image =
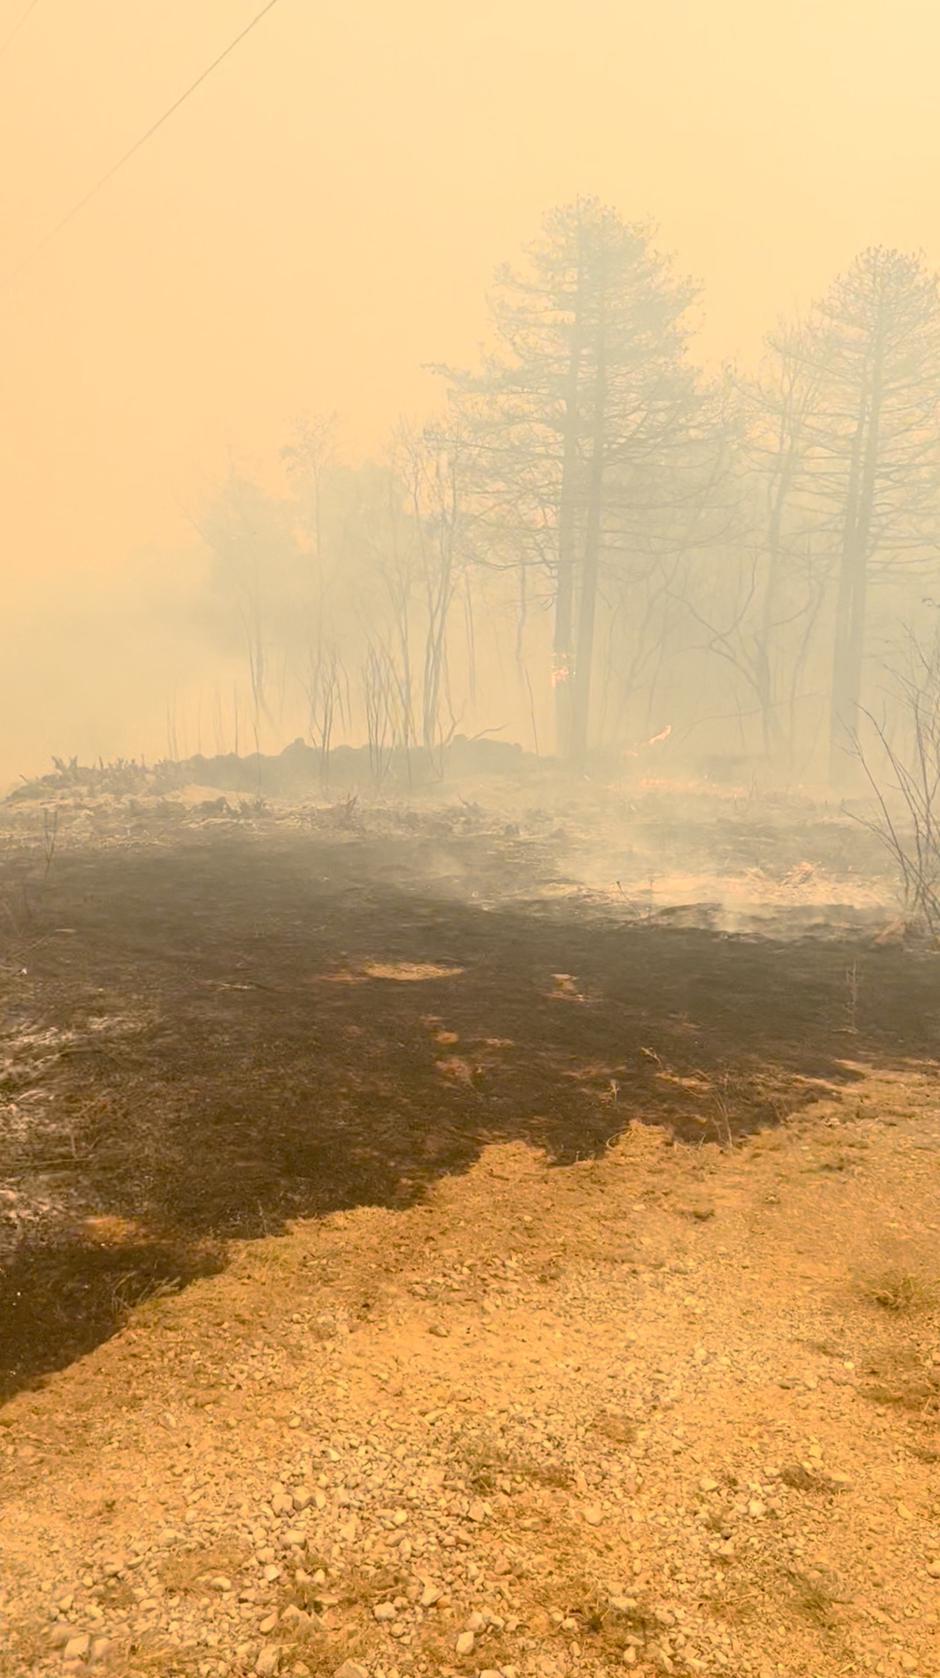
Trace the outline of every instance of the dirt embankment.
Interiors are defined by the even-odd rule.
[[[834,1678],[863,1672],[933,1678],[940,1630],[940,1339],[931,1278],[937,1255],[940,1118],[932,1090],[915,1079],[865,1079],[851,1095],[729,1149],[672,1147],[663,1133],[635,1127],[595,1158],[561,1167],[519,1142],[488,1147],[466,1175],[446,1178],[411,1208],[342,1211],[238,1248],[227,1271],[140,1308],[119,1336],[3,1413],[4,1500],[0,1528],[0,1673],[114,1672],[124,1675],[478,1675],[600,1678],[614,1672],[771,1678]]]

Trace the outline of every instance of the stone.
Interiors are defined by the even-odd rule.
[[[473,1652],[475,1645],[475,1634],[471,1631],[465,1631],[458,1636],[455,1646],[456,1652],[458,1656],[465,1656],[469,1655]]]
[[[441,1588],[428,1582],[428,1584],[426,1584],[419,1600],[421,1608],[430,1608],[440,1601],[443,1592]]]
[[[54,1649],[64,1648],[75,1634],[72,1626],[64,1622],[59,1622],[52,1626],[49,1635],[50,1646]]]
[[[91,1643],[90,1635],[86,1633],[72,1635],[63,1647],[63,1659],[68,1660],[84,1660],[90,1651]]]
[[[602,1523],[603,1517],[603,1512],[599,1504],[594,1503],[586,1507],[584,1514],[585,1521],[592,1526],[598,1526]]]
[[[376,1605],[373,1609],[373,1615],[377,1622],[389,1622],[395,1619],[396,1615],[396,1610],[393,1604],[389,1602],[384,1602]]]
[[[281,1651],[279,1646],[273,1645],[261,1650],[256,1661],[254,1670],[258,1678],[273,1678],[278,1672],[281,1660]]]
[[[335,1671],[334,1678],[369,1678],[367,1669],[357,1662],[351,1659],[346,1661]]]

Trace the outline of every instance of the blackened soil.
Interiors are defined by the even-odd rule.
[[[11,1117],[3,1171],[18,1201],[41,1181],[54,1208],[0,1252],[0,1396],[85,1353],[124,1321],[128,1308],[155,1288],[178,1285],[224,1261],[225,1240],[276,1232],[287,1218],[368,1204],[406,1205],[440,1174],[466,1169],[489,1141],[525,1140],[561,1163],[598,1152],[632,1120],[664,1126],[681,1142],[720,1141],[781,1121],[824,1088],[852,1085],[866,1060],[883,1067],[934,1058],[940,1049],[940,961],[930,953],[849,941],[747,939],[538,905],[494,906],[492,895],[459,896],[436,857],[433,884],[420,845],[401,839],[219,832],[179,843],[61,853],[8,936],[3,970],[5,1089]],[[456,868],[470,891],[505,866],[478,838]],[[21,1123],[36,1101],[42,1122]]]

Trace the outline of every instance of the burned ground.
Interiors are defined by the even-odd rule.
[[[3,983],[10,1223],[17,1237],[0,1256],[0,1388],[9,1392],[91,1348],[115,1329],[136,1299],[224,1263],[225,1241],[274,1233],[290,1218],[367,1204],[406,1206],[440,1175],[466,1170],[488,1142],[525,1140],[559,1163],[599,1153],[635,1118],[666,1128],[681,1144],[720,1141],[775,1123],[827,1088],[851,1085],[862,1062],[885,1067],[932,1058],[940,1047],[936,956],[855,938],[747,938],[640,917],[591,899],[546,896],[558,868],[552,846],[503,837],[311,832],[274,828],[261,834],[225,822],[166,842],[62,850],[19,917],[11,911]],[[35,879],[36,857],[10,849],[3,864],[13,906],[24,869]],[[31,1195],[47,1209],[30,1221]]]

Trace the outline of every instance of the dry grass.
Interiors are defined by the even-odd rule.
[[[794,1595],[794,1604],[799,1614],[823,1630],[832,1631],[837,1625],[836,1610],[841,1600],[840,1594],[834,1582],[821,1573],[808,1573],[793,1571],[788,1576]]]
[[[605,1411],[594,1420],[593,1427],[596,1432],[616,1444],[627,1447],[633,1444],[637,1437],[637,1425],[630,1417],[618,1411]]]
[[[569,1487],[573,1478],[570,1468],[559,1458],[543,1459],[514,1449],[496,1436],[480,1431],[458,1435],[454,1443],[454,1456],[470,1489],[481,1494],[489,1494],[499,1489],[502,1482],[560,1490]]]
[[[861,1291],[866,1299],[884,1311],[896,1315],[909,1314],[927,1309],[935,1302],[937,1290],[936,1282],[914,1271],[897,1268],[889,1268],[861,1282]]]
[[[562,1627],[589,1642],[596,1653],[603,1650],[607,1655],[621,1657],[629,1649],[639,1650],[665,1628],[653,1608],[641,1598],[612,1595],[599,1588],[595,1578],[577,1569],[562,1568],[551,1581],[551,1601],[545,1601],[546,1609],[563,1613]]]
[[[162,1582],[167,1592],[181,1595],[208,1591],[211,1577],[219,1575],[231,1576],[238,1573],[247,1559],[246,1548],[220,1542],[216,1544],[180,1551],[168,1557],[161,1571]]]
[[[783,1468],[780,1474],[781,1483],[789,1488],[807,1493],[832,1494],[839,1489],[836,1483],[821,1471],[807,1467],[801,1463],[794,1463]]]

